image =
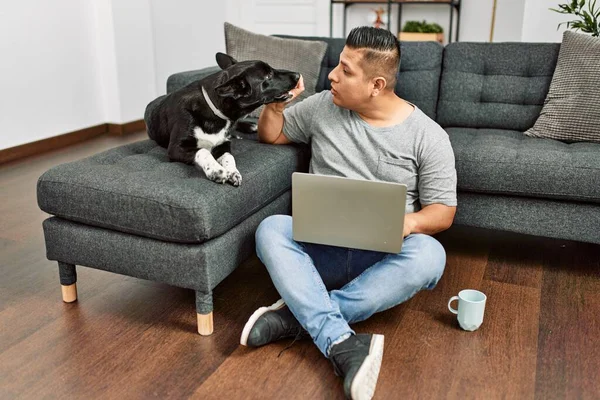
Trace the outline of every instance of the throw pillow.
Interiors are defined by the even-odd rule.
[[[286,39],[253,33],[225,22],[225,33],[226,53],[238,61],[257,60],[264,61],[274,68],[299,72],[304,77],[305,91],[290,104],[298,102],[315,93],[323,58],[327,49],[327,43],[320,41],[313,41],[297,39]],[[258,118],[262,106],[249,115]]]
[[[600,143],[600,38],[566,31],[563,35],[556,68],[541,112],[533,127],[525,132],[527,136],[554,139],[569,142],[577,142],[584,141]]]

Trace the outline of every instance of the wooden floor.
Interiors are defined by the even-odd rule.
[[[211,337],[201,337],[196,332],[194,292],[187,290],[86,268],[78,267],[79,302],[69,304],[62,303],[56,262],[46,260],[41,224],[46,215],[38,209],[36,201],[36,180],[47,168],[129,142],[145,139],[144,132],[123,137],[102,137],[62,150],[0,166],[0,398],[86,398],[311,399],[342,399],[342,381],[334,375],[332,367],[310,341],[297,342],[278,358],[278,353],[291,341],[285,341],[256,349],[243,348],[238,341],[244,322],[257,307],[273,303],[278,297],[262,264],[253,256],[215,289],[215,331]],[[354,326],[357,332],[384,333],[386,342],[383,363],[375,399],[599,399],[600,391],[600,246],[458,227],[438,236],[448,252],[446,272],[435,290],[420,293],[406,303]],[[476,332],[461,331],[446,306],[449,298],[465,287],[480,289],[489,296],[483,326]]]

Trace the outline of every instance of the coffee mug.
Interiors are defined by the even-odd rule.
[[[486,300],[487,298],[485,294],[479,291],[471,289],[466,289],[459,292],[458,296],[454,296],[449,300],[448,305],[449,310],[458,316],[457,318],[461,328],[468,331],[473,331],[479,328],[483,321]],[[458,310],[452,308],[451,304],[454,300],[458,300]]]

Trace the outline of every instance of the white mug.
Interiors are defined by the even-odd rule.
[[[479,328],[483,321],[486,300],[487,298],[485,294],[479,291],[471,289],[466,289],[461,291],[460,291],[458,296],[454,296],[449,300],[448,305],[449,310],[458,316],[457,318],[461,328],[468,331],[473,331]],[[451,302],[458,299],[458,310],[451,308]]]

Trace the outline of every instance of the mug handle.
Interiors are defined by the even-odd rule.
[[[454,314],[458,314],[458,312],[457,310],[452,308],[450,304],[455,300],[459,300],[459,298],[458,296],[454,296],[449,300],[448,305],[448,309]]]

